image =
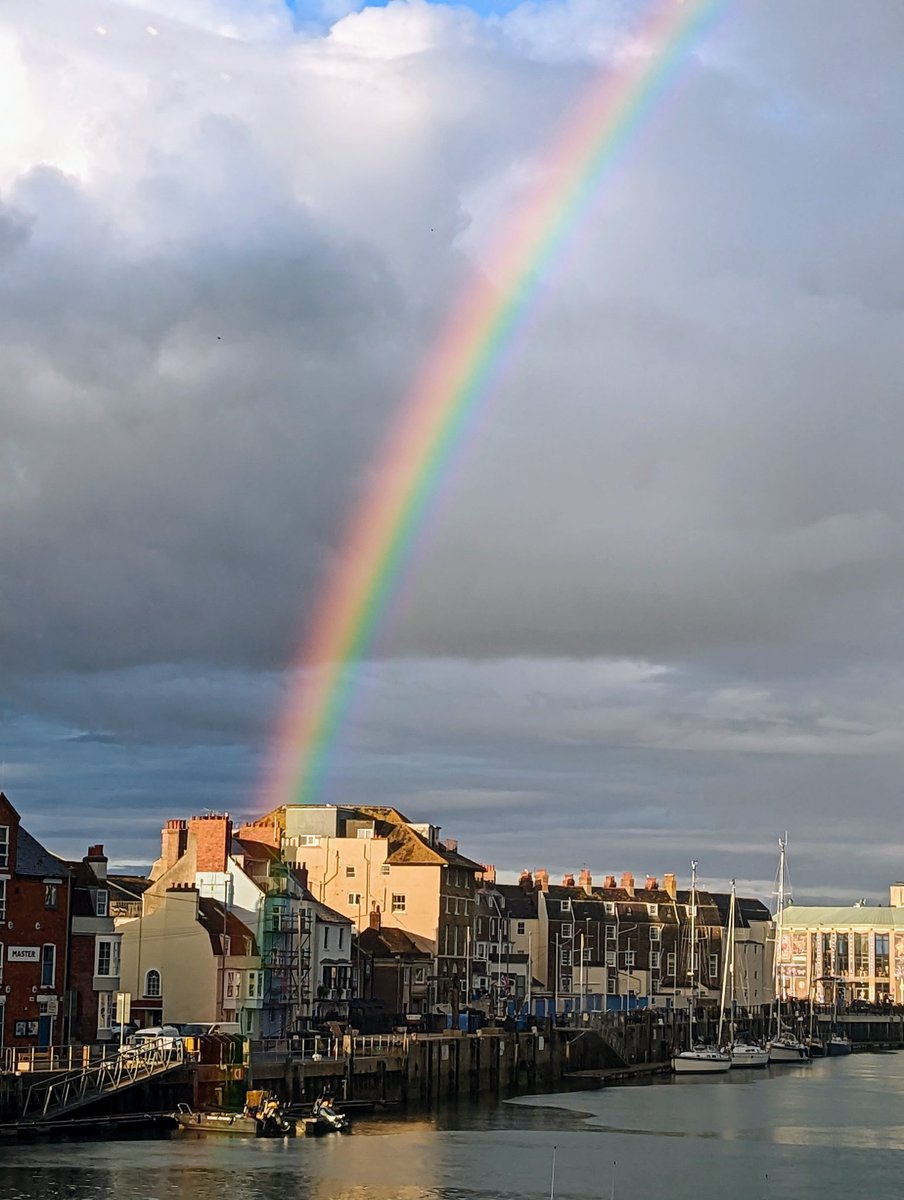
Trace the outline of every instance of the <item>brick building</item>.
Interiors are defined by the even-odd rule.
[[[5,795],[0,791],[0,1046],[48,1046],[65,1040],[63,1004],[69,922],[69,873],[66,864],[49,852],[21,826],[19,815]]]
[[[115,930],[107,878],[107,861],[102,845],[93,845],[81,861],[69,863],[70,887],[70,937],[66,1002],[66,1014],[70,1040],[87,1044],[111,1039],[111,1024],[115,1019],[115,994],[120,988],[120,934]]]

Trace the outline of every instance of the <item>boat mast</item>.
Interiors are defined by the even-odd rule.
[[[689,1023],[689,1046],[693,1049],[694,1041],[694,1024],[696,993],[696,880],[697,860],[691,860],[690,922],[689,972],[691,993]]]
[[[785,853],[787,837],[787,831],[784,838],[779,838],[780,855],[778,887],[778,906],[776,916],[776,933],[774,955],[774,983],[776,995],[776,1036],[781,1035],[782,985],[780,960],[781,956],[781,944],[783,924],[785,881]]]
[[[718,1042],[721,1046],[726,1004],[728,998],[730,1015],[729,1024],[729,1041],[734,1042],[734,959],[736,892],[736,884],[734,878],[731,882],[730,902],[726,932],[727,945],[723,946],[723,964],[718,1031]]]

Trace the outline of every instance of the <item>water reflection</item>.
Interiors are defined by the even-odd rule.
[[[426,1119],[395,1114],[357,1120],[351,1135],[288,1141],[179,1136],[171,1140],[0,1146],[0,1200],[106,1200],[432,1200],[522,1200],[548,1197],[552,1146],[558,1146],[556,1200],[580,1200],[609,1195],[614,1173],[618,1195],[667,1195],[673,1200],[731,1196],[733,1200],[796,1200],[817,1195],[824,1200],[869,1193],[871,1200],[897,1200],[904,1147],[904,1054],[884,1057],[859,1055],[815,1064],[806,1071],[774,1072],[683,1084],[665,1082],[478,1106],[460,1103]]]

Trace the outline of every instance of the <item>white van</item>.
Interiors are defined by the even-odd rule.
[[[142,1028],[137,1030],[127,1038],[122,1049],[122,1053],[133,1052],[153,1044],[162,1048],[171,1048],[182,1040],[178,1029],[172,1025]]]

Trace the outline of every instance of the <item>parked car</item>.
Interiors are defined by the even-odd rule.
[[[148,1027],[136,1030],[127,1040],[122,1049],[122,1053],[133,1053],[137,1050],[152,1044],[165,1048],[170,1048],[181,1042],[181,1035],[179,1029],[173,1025],[163,1025],[155,1027]]]

